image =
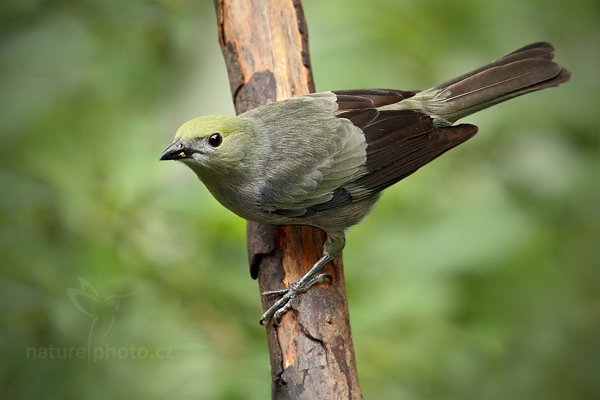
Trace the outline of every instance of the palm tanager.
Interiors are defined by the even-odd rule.
[[[540,42],[525,46],[489,64],[422,92],[390,89],[369,89],[330,91],[300,96],[264,105],[237,116],[204,116],[187,121],[177,130],[174,141],[161,155],[160,160],[179,160],[192,169],[216,199],[224,206],[245,219],[273,225],[308,225],[320,228],[327,234],[322,256],[302,278],[285,289],[264,293],[282,296],[261,316],[261,324],[272,318],[277,322],[298,295],[324,279],[321,269],[341,252],[345,244],[345,231],[360,221],[370,210],[384,189],[404,178],[443,153],[474,136],[478,127],[468,124],[452,125],[459,119],[495,104],[526,93],[558,85],[569,80],[571,74],[553,61],[554,49],[549,43]]]

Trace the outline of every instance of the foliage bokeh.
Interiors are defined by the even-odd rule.
[[[216,22],[211,2],[189,0],[84,1],[4,0],[0,4],[0,399],[199,398],[268,398],[269,365],[263,329],[256,323],[260,310],[259,294],[246,269],[245,222],[223,209],[183,166],[156,160],[180,123],[199,114],[233,114],[227,77],[217,41]],[[481,127],[478,136],[387,191],[373,213],[349,234],[345,256],[352,324],[361,383],[366,398],[478,399],[599,399],[600,343],[599,335],[600,197],[598,125],[599,9],[595,0],[514,1],[304,1],[317,90],[361,87],[425,88],[536,40],[550,40],[557,48],[557,59],[574,73],[572,81],[560,88],[526,96],[468,118]]]

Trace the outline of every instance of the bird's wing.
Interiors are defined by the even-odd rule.
[[[361,109],[357,108],[347,110],[343,102],[340,107],[343,112],[337,115],[338,118],[346,118],[363,131],[367,144],[367,158],[366,163],[367,173],[362,177],[352,182],[353,186],[359,187],[369,192],[382,190],[407,176],[445,152],[472,137],[477,131],[477,127],[467,124],[458,125],[449,127],[435,127],[431,117],[421,112],[414,110],[387,110],[383,111],[376,108]],[[344,91],[346,97],[352,97],[348,91]],[[362,90],[357,90],[357,96],[361,96]]]
[[[465,124],[441,128],[435,127],[431,118],[423,113],[413,110],[379,110],[378,108],[411,97],[415,92],[380,89],[348,90],[335,92],[339,106],[338,118],[347,119],[363,131],[367,145],[365,167],[366,171],[363,175],[344,184],[335,190],[331,200],[311,207],[306,212],[317,212],[340,206],[348,202],[359,201],[381,191],[407,176],[445,152],[472,137],[478,131],[476,126]]]
[[[428,115],[412,110],[381,110],[377,108],[399,102],[414,95],[415,92],[383,89],[368,89],[317,93],[272,104],[255,113],[266,143],[260,146],[264,152],[260,158],[266,162],[263,169],[266,173],[259,184],[261,204],[265,212],[291,217],[302,217],[364,199],[377,193],[410,174],[439,155],[474,135],[477,128],[471,125],[461,125],[437,129]]]

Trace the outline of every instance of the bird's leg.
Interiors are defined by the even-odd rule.
[[[260,322],[263,326],[271,317],[278,324],[280,317],[292,307],[292,303],[299,294],[306,291],[316,284],[320,283],[327,279],[331,279],[329,275],[320,272],[328,263],[332,261],[335,257],[342,249],[345,243],[345,239],[343,234],[337,235],[328,234],[324,247],[323,255],[300,280],[291,284],[288,288],[280,290],[268,291],[261,293],[266,296],[276,295],[283,296],[266,310],[261,317]]]

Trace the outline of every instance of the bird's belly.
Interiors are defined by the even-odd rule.
[[[260,202],[260,194],[253,192],[253,186],[247,187],[243,185],[217,185],[204,182],[214,198],[225,207],[237,215],[247,220],[276,225],[309,225],[318,227],[326,231],[344,231],[349,227],[359,222],[369,211],[378,198],[377,194],[356,202],[350,202],[333,208],[315,212],[307,209],[305,214],[288,215],[274,211],[268,211]]]

